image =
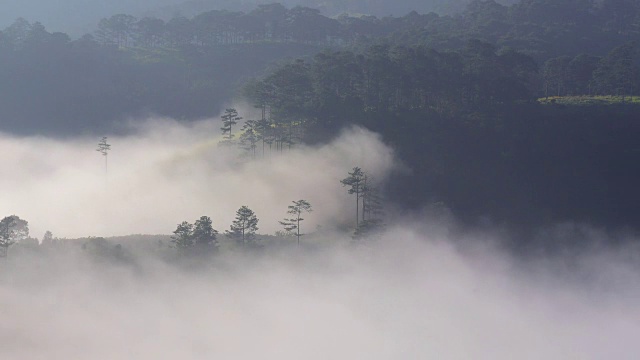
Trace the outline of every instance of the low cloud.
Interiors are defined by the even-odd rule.
[[[384,145],[377,135],[359,128],[347,130],[331,143],[316,147],[297,146],[280,152],[267,149],[263,159],[261,147],[255,160],[240,160],[237,151],[219,147],[219,119],[183,124],[167,119],[154,119],[137,126],[130,136],[109,136],[108,141],[112,146],[108,156],[108,175],[105,179],[105,160],[96,150],[99,138],[83,138],[59,140],[38,137],[0,137],[0,152],[7,154],[0,172],[0,186],[5,190],[0,195],[0,212],[8,215],[15,214],[29,221],[32,235],[40,238],[47,229],[62,237],[127,235],[133,233],[170,234],[179,222],[186,220],[190,222],[203,215],[210,216],[218,230],[227,229],[240,205],[248,205],[260,218],[260,233],[272,233],[280,228],[277,222],[283,218],[291,201],[301,199],[309,200],[315,209],[305,225],[310,229],[323,225],[340,223],[351,211],[350,197],[339,182],[353,166],[359,166],[382,180],[395,166],[393,151]]]
[[[571,269],[560,266],[562,257],[528,261],[514,257],[487,242],[472,244],[467,240],[429,233],[429,226],[394,226],[378,241],[368,240],[360,246],[349,245],[349,238],[313,239],[320,246],[313,249],[294,247],[254,254],[222,253],[199,266],[185,268],[150,257],[136,259],[132,265],[101,265],[71,251],[57,256],[28,257],[16,251],[0,265],[0,300],[5,310],[0,328],[0,357],[15,359],[57,359],[80,358],[103,359],[200,359],[223,358],[246,359],[332,359],[355,358],[378,359],[634,359],[639,351],[640,311],[638,307],[640,272],[613,251],[605,256],[601,251],[581,258]],[[601,286],[618,281],[622,269],[626,270],[628,284]]]
[[[163,243],[131,239],[121,242],[123,258],[97,257],[77,240],[46,246],[15,245],[0,263],[0,309],[4,309],[0,329],[0,358],[17,359],[402,359],[635,359],[640,351],[636,336],[640,331],[640,273],[637,240],[632,233],[613,239],[608,233],[585,225],[563,224],[540,230],[538,237],[559,245],[550,251],[531,252],[526,256],[512,254],[501,245],[515,242],[499,229],[461,230],[446,209],[435,207],[422,213],[406,214],[377,239],[365,239],[354,245],[350,236],[326,230],[304,238],[299,248],[293,239],[255,252],[242,252],[227,243],[217,255],[191,263]],[[353,198],[339,182],[353,166],[359,166],[381,180],[397,167],[397,160],[376,134],[357,128],[346,130],[330,144],[314,147],[299,146],[252,160],[239,160],[237,152],[218,146],[219,120],[185,124],[156,118],[134,128],[130,135],[109,137],[108,178],[94,138],[64,139],[0,137],[0,148],[6,160],[0,170],[0,211],[27,219],[35,237],[48,230],[61,237],[126,235],[135,233],[170,234],[179,222],[209,215],[218,230],[226,230],[240,205],[250,206],[260,218],[260,233],[274,233],[292,200],[306,199],[315,206],[304,225],[309,229],[350,225],[355,213]]]

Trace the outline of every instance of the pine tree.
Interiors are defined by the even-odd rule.
[[[257,143],[259,139],[259,121],[255,120],[247,120],[243,126],[242,129],[243,132],[240,137],[240,143],[243,149],[249,153],[250,153],[252,158],[255,158],[256,153]]]
[[[193,227],[192,234],[194,245],[200,248],[214,248],[218,246],[217,235],[218,231],[212,228],[212,221],[208,216],[203,216],[196,220]]]
[[[255,234],[258,229],[257,225],[259,220],[257,218],[254,212],[246,206],[242,206],[236,213],[236,217],[226,234],[243,245],[255,242]]]
[[[111,149],[111,145],[107,143],[107,137],[103,137],[98,144],[98,148],[95,150],[99,152],[104,156],[105,160],[105,181],[107,180],[108,172],[108,153]]]
[[[242,117],[239,117],[237,110],[233,108],[225,109],[225,114],[221,116],[223,124],[221,128],[223,137],[223,142],[228,143],[232,141],[234,136],[232,132],[232,126],[238,123],[238,121],[242,120]]]
[[[370,176],[365,176],[364,182],[360,193],[362,200],[362,220],[356,228],[354,232],[353,238],[357,239],[371,236],[382,231],[385,226],[383,221],[384,213],[383,200],[378,186]]]
[[[174,236],[171,237],[171,241],[177,249],[181,250],[185,250],[191,248],[194,244],[194,237],[193,235],[194,225],[186,221],[179,224],[174,232]]]
[[[303,212],[311,212],[312,210],[310,203],[305,200],[300,200],[296,201],[293,201],[293,205],[289,205],[287,213],[293,216],[290,218],[286,218],[282,221],[279,222],[284,228],[287,233],[291,233],[295,231],[295,235],[297,236],[297,240],[298,246],[300,243],[300,236],[305,235],[300,233],[300,221],[304,220],[301,216]]]
[[[359,207],[362,188],[364,183],[365,175],[363,171],[358,167],[354,167],[352,171],[348,173],[348,177],[340,181],[343,186],[349,186],[348,193],[351,194],[355,194],[356,202],[356,229],[359,224]]]

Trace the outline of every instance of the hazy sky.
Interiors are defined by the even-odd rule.
[[[51,0],[0,0],[0,7],[2,11],[0,15],[0,28],[8,27],[17,17],[22,17],[31,22],[39,21],[45,25],[49,31],[61,31],[71,33],[75,36],[93,31],[100,19],[119,13],[138,14],[164,6],[184,2],[179,0]]]

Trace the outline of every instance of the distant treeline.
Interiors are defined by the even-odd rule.
[[[640,3],[633,0],[572,0],[559,2],[554,0],[523,0],[507,7],[492,0],[485,1],[474,0],[462,12],[453,16],[441,16],[435,13],[421,14],[414,11],[402,17],[381,17],[344,14],[334,18],[325,16],[317,9],[299,6],[289,9],[278,3],[258,6],[250,12],[215,10],[202,13],[192,18],[176,17],[168,21],[150,17],[139,19],[129,15],[120,14],[101,20],[95,35],[100,42],[116,44],[120,46],[145,46],[210,45],[230,43],[251,43],[261,41],[289,41],[314,43],[369,44],[385,38],[398,45],[423,45],[440,50],[452,50],[462,48],[467,40],[476,38],[503,47],[510,47],[527,53],[539,61],[563,55],[575,56],[581,53],[591,53],[601,57],[613,48],[634,40],[640,40]]]
[[[65,135],[87,133],[101,133],[118,131],[117,123],[130,117],[143,117],[149,115],[171,116],[177,119],[188,120],[218,115],[224,102],[230,102],[245,79],[258,74],[269,64],[283,58],[313,54],[319,50],[317,46],[294,43],[278,43],[235,45],[222,48],[198,48],[192,45],[175,48],[122,48],[97,41],[91,34],[73,41],[64,33],[50,33],[39,23],[31,24],[24,20],[20,20],[0,33],[0,130],[13,133]]]
[[[462,14],[454,16],[411,13],[403,17],[343,16],[328,18],[315,9],[303,7],[287,8],[280,4],[260,5],[247,13],[219,10],[202,13],[192,18],[176,17],[168,21],[118,14],[100,21],[97,31],[74,41],[64,33],[50,33],[39,23],[30,23],[21,18],[0,33],[0,116],[3,131],[67,134],[114,130],[113,122],[132,116],[155,114],[183,119],[193,119],[218,114],[222,103],[230,101],[245,80],[264,71],[268,64],[291,57],[311,56],[326,47],[361,54],[390,43],[412,49],[423,47],[434,53],[426,58],[407,59],[415,69],[403,72],[410,82],[421,82],[421,93],[386,94],[388,87],[378,93],[381,102],[422,102],[442,108],[495,101],[496,91],[517,100],[550,95],[614,94],[628,95],[640,88],[638,46],[632,41],[640,39],[638,2],[621,0],[555,2],[540,0],[526,0],[508,7],[492,1],[473,1]],[[475,51],[478,64],[464,59],[470,47],[484,47]],[[463,73],[476,75],[461,77],[460,60],[468,67]],[[459,87],[465,90],[455,95],[448,92]],[[452,84],[452,74],[456,81],[471,81],[466,84]],[[389,73],[390,82],[398,75]],[[371,105],[370,93],[365,100]],[[487,81],[491,86],[477,85]]]

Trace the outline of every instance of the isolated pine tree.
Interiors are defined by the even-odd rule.
[[[225,109],[225,113],[221,117],[223,125],[221,128],[223,137],[223,142],[230,143],[233,139],[234,136],[232,132],[232,126],[238,123],[238,121],[242,120],[242,117],[239,117],[237,110],[233,108]]]
[[[305,200],[300,200],[296,201],[293,201],[293,205],[289,205],[287,213],[293,216],[289,218],[286,218],[282,221],[279,222],[284,228],[287,233],[293,233],[296,234],[298,246],[300,243],[300,236],[305,235],[300,232],[300,222],[304,220],[301,216],[303,212],[311,212],[312,210],[310,203]]]
[[[243,206],[237,210],[235,219],[226,234],[241,244],[244,245],[255,242],[255,234],[258,229],[257,225],[259,220],[257,218],[254,212],[246,206]]]
[[[98,144],[98,148],[95,150],[101,153],[104,156],[105,160],[105,182],[107,181],[108,173],[108,153],[111,149],[111,145],[107,143],[107,137],[103,137]]]
[[[346,178],[341,180],[342,185],[348,187],[348,194],[355,194],[356,204],[356,229],[359,225],[359,209],[361,193],[365,178],[365,173],[358,167],[354,167],[351,172],[348,173],[349,176]]]

